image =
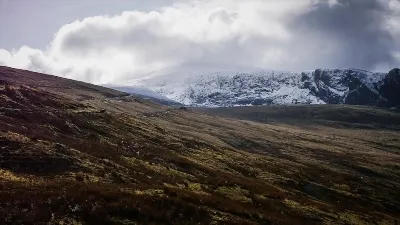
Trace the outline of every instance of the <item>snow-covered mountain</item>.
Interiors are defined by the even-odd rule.
[[[351,104],[385,106],[398,106],[396,98],[392,96],[394,91],[400,89],[400,72],[395,69],[388,73],[377,73],[356,69],[318,69],[314,71],[297,72],[272,71],[263,69],[238,71],[212,70],[205,71],[187,68],[172,68],[165,70],[157,71],[141,78],[123,83],[130,86],[145,87],[167,98],[186,105],[211,107],[274,104]],[[385,89],[393,90],[388,94]]]

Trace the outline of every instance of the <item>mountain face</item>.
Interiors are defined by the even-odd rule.
[[[384,79],[380,88],[380,92],[383,97],[388,100],[389,105],[394,106],[399,106],[400,104],[400,97],[399,99],[400,93],[400,69],[392,69],[387,75]]]
[[[131,81],[132,84],[146,87],[173,100],[187,105],[211,107],[280,104],[341,104],[368,105],[390,107],[399,106],[400,102],[395,96],[399,96],[400,80],[399,69],[394,69],[388,73],[377,73],[356,69],[319,69],[302,73],[261,70],[246,72],[232,72],[228,71],[210,72],[194,72],[186,69],[161,72],[155,75]]]

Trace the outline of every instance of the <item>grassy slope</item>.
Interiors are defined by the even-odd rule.
[[[282,108],[259,109],[264,113],[277,115],[273,123],[263,123],[219,117],[189,110],[173,109],[129,97],[122,93],[79,82],[19,70],[0,67],[0,223],[15,224],[47,223],[52,224],[133,224],[137,223],[164,224],[351,224],[393,224],[400,221],[400,196],[398,192],[400,188],[400,134],[396,130],[399,116],[397,111],[358,107],[345,109],[355,115],[377,112],[373,120],[357,121],[357,127],[352,121],[328,118],[294,120],[286,118],[301,114],[298,110],[319,111],[318,115],[336,116],[338,108],[312,106],[312,110],[304,108],[286,108],[287,117],[282,116]],[[265,117],[258,113],[257,120]],[[246,113],[252,113],[251,109],[246,109]],[[348,113],[341,113],[345,118]]]

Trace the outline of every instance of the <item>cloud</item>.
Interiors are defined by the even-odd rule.
[[[17,50],[10,52],[0,48],[0,64],[54,74],[94,83],[107,83],[124,81],[166,67],[185,65],[230,69],[238,67],[257,67],[281,70],[295,70],[314,69],[318,67],[355,67],[374,70],[383,69],[399,65],[400,39],[400,27],[398,23],[400,8],[398,0],[253,0],[246,1],[234,0],[210,0],[178,2],[168,7],[146,13],[137,11],[124,12],[114,17],[103,16],[91,17],[62,26],[46,50],[34,49],[24,46]]]
[[[324,47],[330,49],[329,53],[332,57],[325,57],[322,64],[329,65],[333,58],[335,63],[344,67],[354,67],[371,69],[380,64],[384,63],[390,66],[394,66],[398,62],[391,50],[395,48],[396,42],[393,31],[386,27],[389,18],[394,18],[391,14],[395,12],[389,5],[387,0],[336,0],[334,4],[326,4],[323,1],[316,4],[310,11],[299,17],[293,27],[296,33],[302,34],[306,33],[308,38],[308,36],[320,38],[322,40],[312,40]]]

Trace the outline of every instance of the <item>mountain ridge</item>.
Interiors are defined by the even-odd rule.
[[[396,107],[400,105],[393,97],[389,97],[393,91],[387,94],[385,89],[397,90],[400,86],[399,81],[399,73],[391,72],[393,82],[388,86],[389,79],[385,79],[389,73],[380,73],[351,68],[347,69],[317,69],[313,71],[299,72],[276,71],[259,69],[247,72],[217,71],[212,72],[208,71],[202,72],[197,70],[183,69],[179,68],[175,70],[170,69],[165,72],[159,71],[157,73],[127,82],[128,85],[145,87],[179,103],[192,106],[212,107],[242,106],[280,104],[339,104],[366,105],[388,107]]]

